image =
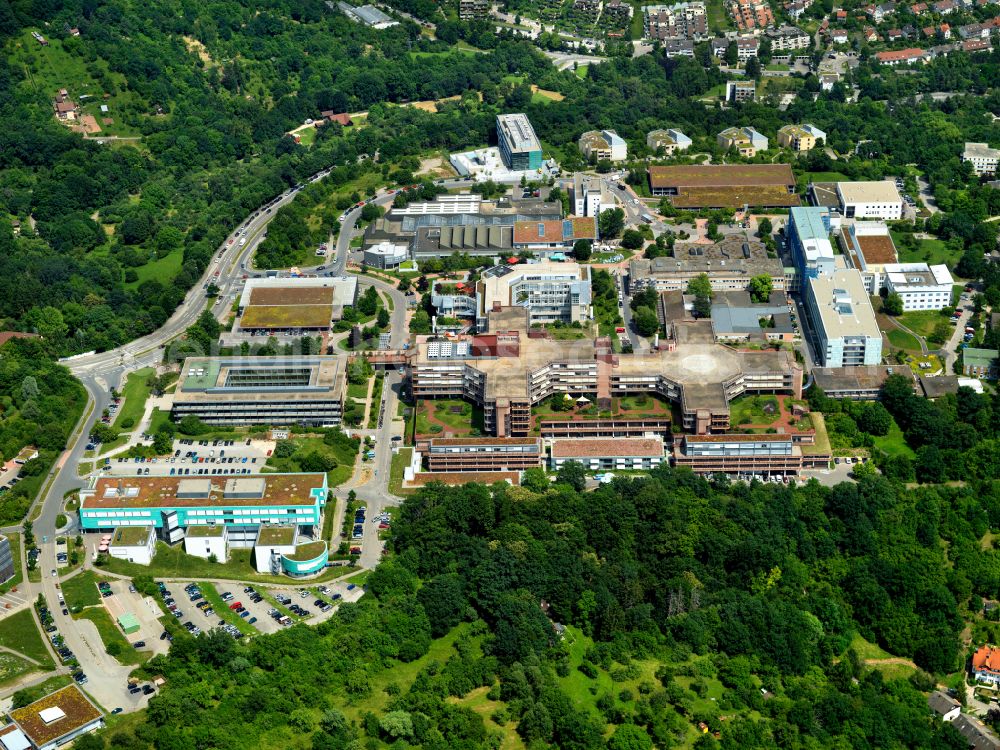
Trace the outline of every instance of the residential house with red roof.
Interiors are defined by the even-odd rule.
[[[995,685],[1000,685],[1000,649],[987,645],[983,645],[973,654],[971,662],[973,676],[976,681],[988,683]]]

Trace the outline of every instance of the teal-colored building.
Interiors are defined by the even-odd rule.
[[[501,114],[497,116],[496,125],[499,150],[504,163],[511,171],[527,171],[540,169],[543,161],[541,144],[527,116],[521,112],[516,114]]]
[[[326,542],[320,541],[315,541],[302,544],[297,546],[294,553],[282,555],[281,560],[282,571],[292,577],[299,577],[311,575],[321,572],[326,566],[328,561],[328,550]]]
[[[124,526],[154,526],[158,537],[169,543],[181,542],[189,526],[226,525],[229,546],[252,547],[262,524],[294,525],[303,534],[311,535],[314,527],[320,526],[328,494],[327,476],[323,473],[298,473],[237,476],[179,477],[97,477],[80,494],[79,516],[81,528],[86,531],[107,531]]]

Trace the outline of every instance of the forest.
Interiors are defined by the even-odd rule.
[[[957,158],[964,140],[997,140],[987,112],[1000,109],[999,93],[987,84],[1000,74],[999,52],[937,60],[919,71],[894,72],[864,59],[851,78],[861,88],[861,101],[845,104],[842,89],[812,98],[816,82],[806,78],[799,95],[784,113],[767,100],[724,110],[698,100],[725,80],[717,68],[654,54],[589,66],[585,76],[556,71],[535,46],[497,36],[479,53],[423,37],[415,23],[378,31],[351,22],[319,0],[192,4],[176,0],[142,6],[116,0],[101,5],[64,0],[54,3],[14,2],[0,9],[0,32],[6,52],[0,64],[0,318],[8,328],[39,332],[62,354],[111,348],[159,327],[203,272],[224,237],[258,206],[322,168],[337,167],[322,189],[301,195],[314,203],[282,210],[285,229],[264,245],[262,261],[286,264],[303,256],[333,225],[338,202],[365,186],[411,179],[413,167],[398,166],[418,155],[490,143],[498,111],[527,111],[546,147],[572,169],[580,160],[574,141],[586,129],[613,127],[636,144],[650,129],[673,125],[706,142],[724,127],[750,122],[769,135],[786,122],[811,121],[828,132],[830,144],[842,153],[865,141],[865,153],[837,166],[853,178],[882,177],[912,163],[927,173],[945,215],[931,229],[976,252],[995,237],[996,225],[981,220],[1000,211],[1000,192],[978,187]],[[51,99],[64,81],[63,71],[74,71],[74,96],[104,92],[115,111],[113,127],[134,140],[100,144],[55,122]],[[310,145],[297,144],[284,133],[323,112],[368,112],[361,127],[323,126]],[[939,102],[920,99],[921,94],[945,88],[976,93]],[[444,98],[436,114],[392,104]],[[532,96],[531,83],[564,95],[562,102]],[[28,32],[44,25],[52,43],[40,49]]]
[[[979,537],[1000,520],[1000,487],[995,479],[966,487],[924,486],[912,491],[896,480],[871,475],[833,488],[732,484],[662,467],[643,479],[621,478],[588,494],[577,490],[570,470],[553,485],[529,476],[524,487],[472,485],[458,488],[431,485],[406,500],[392,534],[393,555],[367,578],[368,596],[314,629],[301,625],[239,645],[223,634],[177,639],[169,655],[152,660],[146,671],[166,676],[168,686],[150,702],[145,724],[108,732],[114,748],[463,748],[510,746],[573,748],[764,748],[965,747],[950,725],[930,718],[921,693],[965,661],[958,637],[970,598],[1000,594],[1000,562],[995,551],[980,549]],[[887,679],[853,649],[859,637],[921,666],[909,679]],[[105,734],[77,745],[84,750],[107,747]]]
[[[0,455],[3,461],[12,459],[23,447],[35,446],[39,457],[28,461],[21,468],[18,483],[0,493],[0,527],[20,523],[38,492],[53,463],[65,447],[69,436],[84,408],[86,397],[82,385],[63,367],[55,363],[45,341],[15,338],[4,344],[0,350]]]

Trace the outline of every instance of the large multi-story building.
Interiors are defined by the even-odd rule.
[[[68,745],[81,736],[104,727],[104,713],[77,686],[72,684],[61,688],[27,705],[9,710],[11,723],[0,728],[0,745],[6,750],[55,750]]]
[[[353,276],[296,278],[256,278],[247,280],[239,300],[234,331],[262,335],[290,335],[297,336],[321,333],[329,330],[333,321],[341,319],[344,306],[354,305],[357,289],[357,278]]]
[[[725,98],[727,102],[734,103],[739,103],[747,101],[754,101],[756,98],[756,85],[754,81],[744,81],[737,80],[733,81],[728,81],[726,85],[726,93]]]
[[[797,152],[806,152],[816,147],[817,143],[826,139],[826,133],[810,124],[796,125],[792,124],[782,127],[778,132],[778,140],[781,147]]]
[[[859,271],[855,269],[838,270],[831,274],[809,279],[806,294],[806,308],[812,323],[818,358],[822,367],[833,367],[872,366],[880,364],[882,353],[882,338],[868,294]]]
[[[692,1],[669,6],[663,5],[643,5],[645,38],[651,40],[684,39],[699,41],[705,38],[708,30],[706,8],[704,2]]]
[[[0,534],[0,583],[4,583],[12,578],[15,572],[14,565],[14,561],[9,538],[7,536]]]
[[[598,217],[602,211],[615,208],[617,204],[615,198],[607,187],[605,181],[597,177],[588,177],[578,171],[574,176],[574,180],[572,188],[572,197],[575,215],[579,217]]]
[[[226,525],[229,545],[237,547],[252,547],[262,523],[293,525],[306,535],[321,526],[328,490],[326,473],[310,474],[272,474],[231,477],[154,477],[150,476],[118,477],[103,476],[92,478],[88,486],[80,491],[79,519],[82,531],[111,531],[120,527],[154,527],[158,538],[169,543],[181,542],[189,526]]]
[[[877,181],[841,182],[836,183],[836,191],[839,199],[841,215],[846,218],[866,219],[899,220],[903,218],[903,200],[894,182],[890,180]]]
[[[963,162],[971,163],[975,172],[979,176],[991,176],[996,175],[1000,164],[1000,149],[992,148],[986,143],[966,142],[964,148],[962,158]]]
[[[632,260],[629,265],[629,286],[632,293],[651,287],[660,292],[685,290],[689,281],[703,273],[708,275],[715,291],[742,291],[747,289],[753,276],[765,275],[771,277],[773,290],[785,290],[785,278],[783,266],[778,259],[769,257],[765,245],[747,236],[731,235],[712,245],[694,244],[677,244],[674,249],[674,256]]]
[[[795,444],[790,435],[772,434],[722,434],[718,435],[686,435],[674,445],[672,460],[675,466],[684,466],[699,474],[714,474],[719,473],[749,475],[755,474],[772,475],[796,475],[803,467],[803,456],[801,447]]]
[[[799,206],[800,201],[796,191],[796,180],[788,164],[732,164],[719,165],[653,166],[648,169],[650,188],[653,195],[668,197],[675,207],[687,209],[706,208],[781,207]]]
[[[556,471],[569,461],[581,463],[587,470],[594,471],[621,470],[649,470],[659,465],[664,460],[664,449],[663,440],[658,437],[644,437],[640,438],[622,438],[612,439],[586,438],[555,440],[552,445],[550,467]]]
[[[824,207],[793,207],[790,211],[786,234],[791,256],[796,267],[800,290],[804,290],[809,280],[834,273],[835,268],[834,253],[832,244],[829,238],[833,227],[830,211]]]
[[[527,311],[529,325],[538,323],[543,324],[559,321],[565,323],[583,322],[592,319],[590,280],[590,267],[569,263],[544,261],[536,263],[497,266],[483,271],[476,288],[477,325],[480,331],[488,329],[490,312],[498,308],[519,307]]]
[[[459,7],[459,18],[464,21],[485,19],[489,16],[490,4],[488,0],[460,0]]]
[[[717,137],[717,143],[720,149],[727,150],[733,149],[738,152],[741,156],[752,157],[759,151],[767,150],[769,143],[768,138],[751,127],[730,127],[719,133]]]
[[[304,356],[300,357],[194,357],[186,359],[182,367],[172,406],[172,417],[178,421],[192,414],[208,424],[229,425],[249,425],[253,424],[331,426],[339,424],[342,416],[345,373],[343,357],[335,356]]]
[[[838,242],[850,265],[860,271],[867,291],[871,295],[877,294],[885,285],[885,268],[897,263],[897,253],[890,231],[885,223],[872,221],[846,222],[837,234]]]
[[[566,251],[571,250],[578,240],[596,241],[598,233],[597,216],[572,216],[561,220],[519,222],[514,225],[513,234],[513,245],[516,250],[525,250],[539,256],[562,259]]]
[[[615,162],[627,160],[627,143],[613,130],[594,130],[583,133],[577,143],[584,158],[594,161],[608,161]]]
[[[520,471],[541,465],[545,457],[541,439],[536,437],[505,438],[487,437],[439,438],[434,437],[417,446],[425,458],[428,471],[436,472]]]
[[[766,38],[771,41],[773,52],[782,52],[806,49],[810,43],[810,36],[796,27],[788,26],[777,29],[771,29],[766,32]]]
[[[738,29],[745,31],[757,29],[764,29],[775,24],[773,12],[765,0],[728,0],[727,8]]]
[[[661,153],[666,156],[671,156],[677,152],[686,150],[691,146],[692,140],[682,132],[676,129],[658,129],[648,133],[646,140],[647,147],[655,152]]]
[[[923,310],[939,310],[950,305],[954,286],[954,280],[945,264],[929,266],[924,263],[908,263],[906,264],[889,264],[884,266],[885,286],[889,292],[898,294],[902,300],[904,312]]]
[[[532,406],[555,394],[583,395],[608,409],[613,397],[640,393],[657,394],[679,405],[683,427],[703,434],[729,428],[729,400],[743,393],[801,393],[802,370],[788,351],[739,351],[715,343],[710,323],[684,326],[666,347],[651,352],[615,355],[607,339],[566,341],[532,337],[524,310],[497,310],[490,315],[504,320],[488,323],[491,333],[444,342],[419,338],[410,357],[411,387],[415,398],[463,397],[483,407],[485,431],[498,437],[528,437],[532,428]]]
[[[511,171],[527,171],[542,168],[542,147],[527,116],[521,112],[516,114],[502,114],[497,116],[496,124],[499,150],[504,163]]]
[[[482,256],[503,254],[508,256],[513,247],[513,227],[519,221],[554,221],[562,218],[562,204],[539,199],[518,199],[504,198],[494,201],[484,201],[477,195],[440,196],[436,201],[413,203],[401,208],[392,208],[386,216],[372,222],[366,230],[363,245],[367,248],[386,242],[397,245],[404,244],[409,247],[411,257],[417,261],[427,258],[449,256],[456,253]]]

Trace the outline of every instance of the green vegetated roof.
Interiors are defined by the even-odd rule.
[[[313,560],[321,556],[326,551],[326,543],[322,541],[316,541],[296,546],[295,553],[284,555],[287,559],[298,562],[305,562]]]
[[[201,538],[220,537],[224,535],[226,528],[222,525],[216,525],[204,525],[188,526],[185,532],[186,536],[196,538]]]

